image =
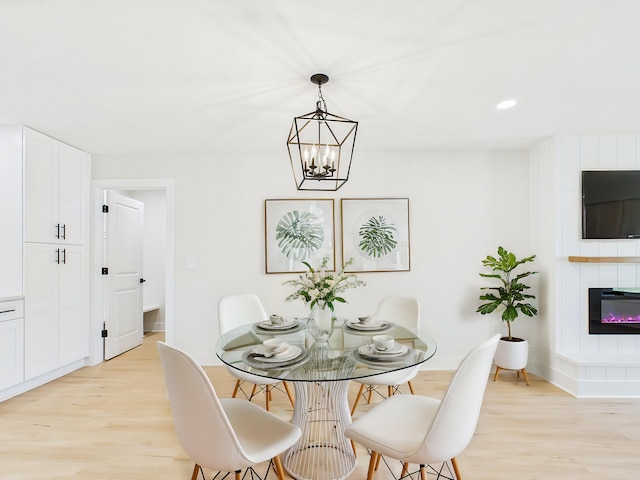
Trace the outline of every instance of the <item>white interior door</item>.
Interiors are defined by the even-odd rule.
[[[112,191],[106,191],[106,204],[108,208],[105,224],[105,265],[108,269],[108,274],[103,276],[106,282],[105,329],[107,333],[104,346],[104,359],[108,360],[143,343],[143,308],[142,301],[144,206],[142,202],[129,198]]]

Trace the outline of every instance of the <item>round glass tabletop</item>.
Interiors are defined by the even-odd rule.
[[[332,334],[327,341],[317,341],[311,336],[312,329],[307,329],[308,319],[288,319],[284,324],[272,325],[267,321],[238,327],[222,335],[216,345],[216,354],[226,365],[239,370],[272,379],[296,381],[336,381],[362,378],[416,366],[429,360],[436,352],[436,343],[427,333],[388,321],[375,325],[367,325],[359,322],[340,319],[334,321]],[[374,346],[373,337],[380,334],[389,335],[394,338],[393,345],[384,349]],[[278,338],[284,341],[275,354],[264,349],[263,342],[271,338]]]

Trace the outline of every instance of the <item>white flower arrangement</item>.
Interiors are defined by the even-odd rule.
[[[326,305],[332,311],[334,311],[334,302],[346,303],[346,301],[340,294],[349,289],[366,285],[366,282],[358,279],[355,274],[350,274],[343,272],[353,261],[352,257],[336,272],[327,271],[328,257],[324,257],[320,265],[315,270],[308,262],[303,262],[307,267],[310,270],[304,274],[300,275],[297,279],[284,282],[283,285],[292,285],[296,290],[286,298],[286,301],[302,300],[312,308],[317,304],[322,307]]]

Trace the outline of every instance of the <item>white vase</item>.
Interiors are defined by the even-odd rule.
[[[510,340],[506,337],[502,337],[498,344],[494,358],[496,365],[505,370],[521,370],[526,367],[528,358],[528,344],[527,340],[514,337]]]
[[[327,341],[333,332],[334,325],[333,313],[326,305],[317,303],[310,311],[309,320],[307,324],[307,329],[312,337],[318,341]]]

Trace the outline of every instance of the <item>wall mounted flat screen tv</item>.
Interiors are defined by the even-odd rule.
[[[605,239],[640,238],[640,170],[582,171],[582,239]]]

